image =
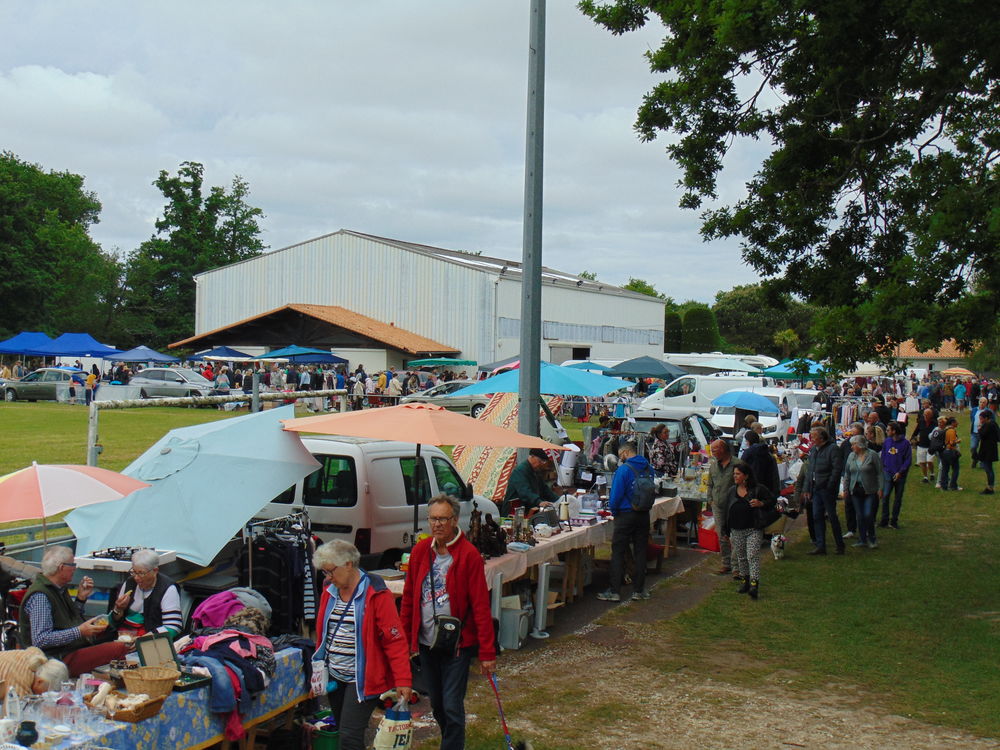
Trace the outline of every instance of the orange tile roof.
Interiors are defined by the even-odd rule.
[[[373,340],[389,348],[413,355],[436,354],[460,354],[458,350],[394,325],[377,320],[338,306],[332,306],[308,304],[289,304],[202,334],[169,344],[168,348],[186,347],[198,343],[202,340],[241,325],[287,311],[297,312]],[[294,342],[307,346],[310,342]]]
[[[916,346],[912,339],[901,343],[897,350],[897,357],[901,359],[910,359],[914,358],[929,359],[965,359],[968,355],[959,349],[954,339],[947,339],[941,342],[938,348],[930,351],[920,351]]]

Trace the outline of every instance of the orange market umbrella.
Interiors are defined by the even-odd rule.
[[[31,466],[0,477],[0,522],[5,522],[39,518],[43,520],[47,517],[78,507],[120,499],[135,491],[150,486],[146,483],[113,471],[85,465],[40,465],[34,462]]]
[[[536,437],[530,436],[446,410],[440,406],[421,403],[407,403],[399,406],[283,420],[285,430],[402,441],[415,443],[418,462],[421,444],[436,445],[471,445],[491,447],[537,448],[560,451],[567,449]],[[418,525],[417,505],[414,503],[414,534]],[[414,471],[414,484],[418,479],[418,472]]]
[[[957,367],[942,370],[941,374],[945,376],[971,377],[975,377],[976,374],[965,368]]]

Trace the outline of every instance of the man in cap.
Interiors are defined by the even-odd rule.
[[[512,500],[519,500],[526,514],[530,509],[551,507],[558,498],[544,479],[544,474],[552,467],[552,460],[545,451],[539,448],[531,448],[527,459],[516,466],[510,477],[501,510],[502,515],[510,515]]]

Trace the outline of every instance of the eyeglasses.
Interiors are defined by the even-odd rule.
[[[74,563],[62,563],[59,565],[75,569],[76,569],[78,564]]]
[[[428,519],[430,524],[438,524],[436,525],[444,524],[454,519],[454,514],[446,517],[438,517],[430,516]]]
[[[153,570],[148,570],[144,571],[133,569],[129,569],[129,575],[133,577],[139,577],[147,575],[153,572]]]
[[[323,568],[321,569],[325,577],[331,578],[337,570],[341,567],[345,567],[346,565],[334,566],[330,569]]]

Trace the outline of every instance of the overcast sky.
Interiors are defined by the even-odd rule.
[[[263,240],[273,250],[343,228],[410,241],[512,259],[521,255],[529,0],[306,0],[284,3],[221,0],[161,3],[0,0],[0,24],[6,31],[0,53],[0,148],[46,168],[81,173],[104,206],[93,235],[107,249],[131,250],[150,236],[165,201],[151,183],[161,168],[174,172],[183,160],[203,162],[208,184],[228,186],[237,173],[250,182],[250,203],[264,209]],[[677,300],[712,300],[716,291],[757,278],[742,262],[736,242],[702,243],[697,213],[678,209],[677,171],[665,156],[666,139],[640,144],[632,127],[641,98],[655,83],[642,52],[659,44],[663,29],[654,23],[638,33],[616,38],[584,17],[570,0],[549,0],[547,18],[545,162],[543,263],[566,272],[595,271],[600,279],[619,284],[636,275]],[[753,154],[736,153],[720,185],[723,200],[740,196]]]

